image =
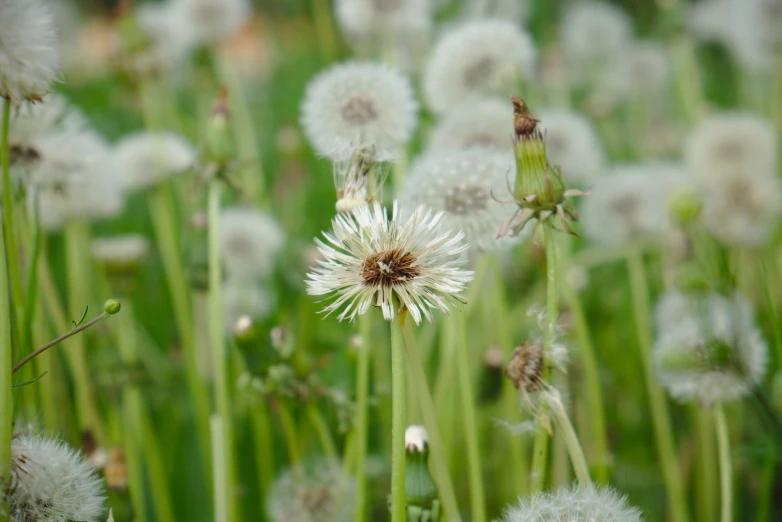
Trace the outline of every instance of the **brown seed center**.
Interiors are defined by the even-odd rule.
[[[340,110],[342,118],[347,122],[354,125],[359,125],[366,124],[378,118],[378,110],[375,102],[372,98],[364,96],[356,96],[348,99],[341,106]]]
[[[10,165],[33,163],[41,158],[40,153],[34,148],[29,146],[14,144],[9,147]]]
[[[485,210],[487,206],[489,195],[483,187],[472,185],[461,184],[448,188],[445,194],[445,209],[449,212],[454,214],[463,215],[478,211]]]
[[[396,284],[408,282],[421,274],[421,270],[418,265],[416,256],[410,252],[399,249],[394,249],[374,253],[364,261],[361,274],[366,286],[375,287],[379,286],[390,287]]]
[[[506,139],[500,140],[498,137],[487,132],[478,132],[468,135],[463,141],[463,148],[476,147],[498,147],[507,145],[509,143]]]

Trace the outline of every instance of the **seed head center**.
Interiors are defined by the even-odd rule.
[[[350,124],[357,125],[366,124],[378,118],[378,109],[376,103],[372,98],[365,96],[355,96],[345,100],[341,106],[340,110],[343,120]]]
[[[412,253],[399,249],[394,249],[374,253],[364,261],[361,274],[366,286],[374,287],[378,286],[389,287],[412,280],[421,274],[421,270],[418,265],[416,256]]]
[[[445,209],[452,214],[464,215],[486,209],[488,203],[489,195],[487,191],[482,187],[474,185],[461,184],[448,188],[445,194]]]
[[[464,85],[471,89],[476,89],[487,85],[491,83],[493,74],[496,68],[496,60],[491,56],[484,56],[465,68],[463,75]]]

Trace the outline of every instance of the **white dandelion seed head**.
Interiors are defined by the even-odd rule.
[[[529,16],[531,0],[469,0],[463,5],[464,16],[467,18],[484,18],[489,17],[510,20],[517,24],[521,25],[525,24]]]
[[[631,97],[656,95],[660,96],[665,94],[671,75],[671,66],[668,49],[661,42],[648,40],[634,42],[621,50],[610,63],[605,75],[605,90],[620,99]]]
[[[315,239],[323,259],[318,260],[318,266],[309,273],[306,281],[308,295],[333,295],[337,298],[323,310],[328,315],[344,307],[337,319],[354,320],[357,315],[364,315],[371,305],[381,308],[384,318],[390,321],[404,308],[418,325],[423,318],[432,321],[432,310],[437,309],[447,314],[455,302],[463,302],[462,292],[473,277],[473,272],[465,270],[467,245],[462,232],[455,233],[443,230],[443,212],[437,213],[422,206],[417,208],[407,220],[400,218],[399,204],[395,200],[390,221],[386,210],[378,203],[357,208],[350,214],[339,215],[332,220],[333,232],[324,234],[325,242]]]
[[[550,164],[560,167],[563,178],[567,181],[568,186],[576,186],[585,187],[606,171],[606,158],[600,139],[592,122],[584,115],[574,111],[563,109],[542,109],[536,112],[536,118],[540,120],[539,126],[545,130],[546,155]]]
[[[184,33],[191,38],[193,46],[208,45],[218,43],[235,34],[248,20],[252,13],[252,8],[249,0],[172,0],[173,17],[180,20]]]
[[[10,499],[12,520],[16,522],[35,520],[58,522],[78,521],[91,522],[101,520],[105,512],[102,482],[91,466],[79,453],[60,441],[40,436],[20,435],[13,440],[12,449]]]
[[[248,317],[252,320],[261,320],[267,317],[272,311],[274,303],[270,294],[258,282],[230,276],[223,284],[222,290],[223,308],[224,332],[231,332],[242,317]]]
[[[37,101],[50,90],[50,85],[56,78],[59,68],[58,44],[54,19],[48,5],[40,0],[0,0],[0,98],[5,98],[16,104],[26,101]]]
[[[429,437],[425,427],[420,425],[411,425],[406,428],[405,433],[405,447],[408,452],[422,452],[427,449]]]
[[[357,145],[361,143],[375,147],[378,161],[392,159],[411,138],[417,124],[418,108],[410,82],[406,77],[382,64],[368,61],[349,61],[332,66],[320,73],[309,83],[301,108],[301,124],[312,146],[318,154],[337,160],[347,159]]]
[[[428,145],[428,150],[432,152],[442,152],[479,147],[488,147],[511,153],[514,133],[512,111],[508,102],[494,98],[472,98],[460,104],[459,110],[449,111],[441,118],[430,134]]]
[[[517,86],[519,80],[529,81],[534,76],[537,51],[532,39],[525,31],[510,21],[499,19],[479,19],[465,22],[444,32],[435,45],[424,72],[423,91],[428,107],[437,114],[444,114],[466,99],[490,95],[508,96]]]
[[[765,375],[767,363],[767,345],[755,323],[751,307],[744,297],[737,293],[727,298],[717,293],[686,295],[673,291],[665,294],[656,307],[656,317],[658,336],[653,349],[653,356],[659,380],[674,398],[683,402],[697,401],[706,406],[719,402],[729,402],[745,396]],[[715,344],[728,351],[729,363],[719,364],[709,359],[709,352]],[[684,360],[688,364],[672,365],[671,361]]]
[[[634,241],[643,241],[660,234],[670,226],[669,203],[672,195],[688,185],[689,181],[683,168],[675,164],[652,164],[630,165],[618,167],[597,180],[589,197],[583,199],[580,219],[585,235],[601,244],[614,245],[622,245]]]
[[[409,36],[410,34],[428,30],[432,21],[432,6],[430,0],[335,0],[335,13],[337,20],[344,31],[349,36],[354,37],[384,40],[389,38]]]
[[[607,2],[594,0],[588,0],[580,2],[573,2],[567,8],[560,26],[560,38],[566,53],[571,60],[600,60],[611,57],[627,46],[633,34],[633,29],[631,21],[627,14],[617,7]]]
[[[114,165],[114,171],[111,175],[116,176],[120,184],[128,191],[138,190],[159,184],[170,178],[186,171],[195,164],[197,153],[195,147],[184,137],[173,132],[165,131],[141,131],[123,137],[114,147],[112,153]]]
[[[286,244],[286,237],[283,229],[276,219],[270,215],[258,209],[242,207],[223,208],[220,217],[220,242],[221,254],[226,272],[231,276],[249,279],[269,276],[273,270],[277,255]]]
[[[191,49],[195,38],[192,34],[193,28],[185,22],[176,3],[170,3],[153,4],[145,3],[137,6],[134,12],[135,17],[139,27],[149,41],[149,48],[142,58],[142,62],[137,64],[140,71],[167,71],[179,67],[185,60],[187,54]]]
[[[92,241],[91,250],[94,259],[101,263],[112,266],[118,266],[135,265],[139,263],[149,255],[150,249],[150,244],[149,239],[140,234],[126,234],[114,236],[96,238]]]
[[[642,512],[629,504],[626,496],[607,486],[599,487],[591,486],[572,485],[561,487],[554,491],[542,493],[538,492],[526,499],[520,499],[519,505],[506,508],[501,519],[496,522],[525,522],[540,521],[552,522],[556,521],[571,522],[642,522]]]
[[[335,460],[322,459],[302,469],[290,469],[281,474],[272,485],[267,496],[267,513],[272,522],[342,522],[353,519],[353,510],[355,487],[353,480],[345,476],[341,465]]]
[[[442,214],[442,227],[454,234],[463,231],[466,243],[480,250],[495,250],[518,243],[518,238],[496,238],[501,226],[518,208],[514,205],[501,203],[495,199],[508,197],[508,179],[514,169],[514,160],[511,154],[483,148],[474,148],[466,150],[427,154],[414,161],[407,172],[399,198],[404,208],[411,209],[424,205]]]

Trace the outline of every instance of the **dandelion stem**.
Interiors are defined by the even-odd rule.
[[[368,405],[371,349],[372,345],[371,336],[372,329],[371,314],[364,314],[358,318],[359,335],[362,341],[358,350],[357,377],[356,376],[357,413],[355,437],[355,472],[356,488],[354,522],[363,522],[366,518],[366,473],[365,466],[368,442]]]
[[[328,426],[321,413],[315,406],[313,402],[309,402],[307,406],[307,413],[311,423],[318,437],[320,443],[325,455],[330,459],[337,459],[337,450],[333,439],[329,431]]]
[[[298,469],[301,459],[298,447],[298,442],[296,434],[296,425],[288,407],[287,403],[282,400],[277,403],[282,428],[288,451],[290,463],[293,469]]]
[[[590,476],[589,470],[583,450],[570,420],[558,395],[551,402],[551,407],[560,426],[576,476],[579,481],[584,487],[592,484]]]
[[[627,260],[639,346],[650,405],[657,449],[660,458],[669,505],[671,519],[675,522],[684,522],[689,520],[680,470],[675,450],[675,443],[667,405],[663,391],[656,381],[651,362],[651,348],[650,301],[648,291],[646,273],[641,253],[638,249],[633,249],[628,255]]]
[[[713,409],[715,419],[717,435],[720,473],[721,495],[721,522],[730,522],[732,519],[732,469],[729,440],[727,421],[722,404],[716,404]]]
[[[405,350],[402,335],[401,317],[391,322],[391,358],[392,388],[392,442],[391,455],[392,459],[391,490],[391,522],[405,522],[406,518],[405,485],[405,454],[404,435],[406,427],[405,368]]]
[[[225,437],[226,432],[223,420],[219,413],[214,413],[210,418],[210,429],[212,444],[212,461],[213,475],[214,501],[214,518],[215,522],[229,522],[230,511],[229,486],[229,457],[224,453],[227,448]]]

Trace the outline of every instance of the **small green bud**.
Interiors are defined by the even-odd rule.
[[[697,220],[700,214],[702,206],[701,200],[695,193],[688,191],[675,193],[669,202],[669,211],[673,221],[681,226],[688,226]]]
[[[117,314],[121,308],[121,304],[118,300],[114,299],[108,299],[104,304],[104,312],[110,315]]]
[[[428,464],[429,451],[428,446],[428,434],[423,426],[409,426],[405,433],[405,441],[406,451],[405,464],[406,468],[405,475],[405,495],[408,508],[416,508],[420,511],[430,512],[439,502],[438,491],[429,471]]]

